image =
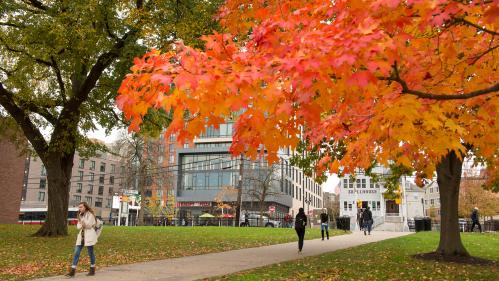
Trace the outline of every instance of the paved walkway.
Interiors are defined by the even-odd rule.
[[[407,232],[378,232],[374,231],[371,236],[365,236],[360,231],[352,234],[332,237],[329,241],[313,240],[305,240],[303,253],[297,254],[297,243],[289,243],[217,253],[162,260],[132,264],[115,266],[99,269],[95,277],[88,277],[83,273],[78,274],[74,280],[93,280],[97,281],[126,280],[194,280],[224,275],[267,265],[298,259],[309,256],[319,255],[325,253],[369,243],[411,234]],[[40,281],[67,280],[64,276],[37,279]]]

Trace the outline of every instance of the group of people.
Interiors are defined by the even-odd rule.
[[[359,227],[362,232],[362,230],[364,231],[364,235],[371,235],[372,228],[373,224],[373,218],[372,213],[368,205],[365,209],[359,209],[357,216],[357,221],[359,225]]]
[[[96,260],[93,247],[96,243],[101,231],[102,226],[102,222],[97,219],[94,212],[85,202],[81,202],[78,207],[78,222],[77,227],[79,231],[76,241],[76,244],[72,263],[70,271],[65,275],[71,277],[75,276],[76,269],[79,259],[83,247],[87,247],[89,258],[90,256],[90,267],[88,275],[91,276],[95,275],[95,266]],[[300,208],[298,213],[295,218],[295,228],[298,238],[298,252],[301,253],[304,245],[304,238],[308,219],[303,208]],[[364,235],[370,235],[372,230],[373,220],[372,213],[369,207],[364,208],[366,209],[360,209],[357,216],[360,229],[364,231]],[[325,233],[328,241],[329,239],[329,216],[324,210],[320,216],[321,222],[321,229],[322,241],[324,241]],[[476,224],[482,232],[481,226],[479,221],[478,208],[475,207],[471,215],[472,223],[473,221],[472,230]]]
[[[304,208],[300,208],[298,213],[295,218],[295,230],[297,234],[298,238],[298,252],[301,253],[303,248],[304,243],[304,239],[306,228],[308,221],[308,219],[304,212]],[[321,231],[322,241],[324,241],[325,233],[328,241],[329,239],[329,216],[324,210],[320,216],[321,222]]]

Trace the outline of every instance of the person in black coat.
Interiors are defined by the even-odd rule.
[[[473,232],[475,225],[478,225],[480,232],[482,232],[481,223],[480,225],[479,218],[478,209],[479,208],[475,207],[472,212],[471,217],[472,223],[471,232]]]
[[[295,230],[298,236],[298,245],[299,253],[301,253],[303,248],[305,231],[305,228],[307,224],[307,217],[304,212],[304,208],[300,208],[298,213],[295,218]]]
[[[369,236],[371,231],[373,221],[372,214],[372,213],[369,207],[367,207],[363,213],[362,215],[363,227],[365,236],[366,235],[366,231],[367,229]]]
[[[324,241],[324,232],[326,232],[327,238],[328,241],[329,239],[329,230],[328,232],[329,226],[329,217],[325,210],[324,209],[321,215],[320,214],[321,224],[321,229],[322,241]]]

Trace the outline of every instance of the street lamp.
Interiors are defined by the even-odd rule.
[[[311,196],[309,193],[305,193],[306,196],[303,197],[303,204],[307,203],[307,214],[310,215],[309,210],[309,206],[311,202],[312,201]],[[311,228],[311,219],[309,219],[309,225]]]

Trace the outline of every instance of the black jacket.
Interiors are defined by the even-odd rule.
[[[369,210],[365,210],[363,213],[362,217],[362,221],[364,222],[368,222],[372,221],[372,212]]]
[[[328,215],[326,213],[322,213],[320,217],[321,219],[321,223],[328,223],[328,219],[329,219]]]
[[[303,213],[298,213],[295,218],[295,228],[305,228],[305,227],[307,224],[307,216]]]

